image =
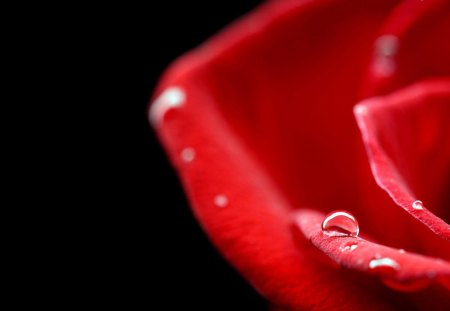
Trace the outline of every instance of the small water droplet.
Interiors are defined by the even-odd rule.
[[[354,251],[358,246],[358,244],[356,243],[351,242],[351,243],[344,244],[340,249],[343,251],[347,252]]]
[[[227,196],[223,195],[224,194],[220,194],[216,196],[215,196],[214,200],[214,204],[218,207],[224,207],[228,205],[228,200]]]
[[[373,69],[376,74],[387,77],[391,75],[395,72],[396,68],[396,64],[394,58],[398,51],[399,45],[399,41],[397,37],[393,35],[384,35],[375,40],[375,52],[373,65]]]
[[[418,200],[414,201],[412,204],[412,208],[416,210],[421,210],[423,209],[423,205],[422,201]]]
[[[367,106],[362,104],[359,104],[354,107],[354,112],[359,115],[364,116],[368,114],[368,110]]]
[[[182,160],[187,163],[192,162],[194,159],[196,154],[194,149],[189,147],[182,149],[180,156],[181,155]]]
[[[401,253],[405,253],[405,250],[403,249],[399,249],[400,254]]]
[[[399,42],[398,38],[396,36],[387,34],[387,35],[380,36],[375,42],[375,46],[376,52],[378,55],[387,56],[392,56],[396,54],[398,52]]]
[[[377,271],[378,273],[382,275],[387,276],[393,275],[396,271],[400,269],[400,265],[394,260],[390,258],[384,257],[380,258],[372,259],[369,264],[369,268],[373,271]]]
[[[324,233],[330,236],[350,236],[357,237],[359,233],[359,227],[358,223],[356,219],[353,215],[346,211],[339,210],[330,213],[326,216],[322,224],[322,229]]]
[[[165,113],[170,109],[182,106],[184,103],[186,96],[184,92],[181,88],[177,87],[170,87],[165,90],[153,103],[150,108],[149,115],[152,125],[156,126],[160,123],[163,118]]]

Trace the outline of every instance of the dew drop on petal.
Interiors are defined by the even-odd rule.
[[[192,162],[194,159],[196,154],[194,149],[189,147],[187,147],[182,150],[180,155],[183,161],[187,163]]]
[[[421,210],[423,209],[423,205],[422,201],[418,200],[414,201],[412,204],[412,208],[416,210]]]
[[[181,88],[177,87],[170,87],[163,92],[153,103],[150,108],[149,115],[150,120],[152,125],[156,126],[160,123],[163,118],[165,113],[170,109],[178,107],[183,105],[186,97],[185,92]]]
[[[399,41],[396,36],[387,34],[380,37],[375,41],[375,51],[373,67],[374,72],[378,75],[387,77],[391,75],[395,72],[396,68],[396,64],[394,58],[398,51],[399,47]]]
[[[394,260],[390,258],[384,257],[380,257],[382,258],[376,258],[371,260],[369,264],[369,270],[374,271],[383,276],[390,276],[395,275],[396,271],[400,269],[400,265]]]
[[[220,195],[216,195],[214,199],[214,204],[218,207],[224,207],[228,205],[228,197],[222,194],[218,194]]]
[[[350,252],[355,250],[358,246],[358,244],[353,242],[349,242],[351,243],[347,243],[340,247],[341,250],[346,252]]]
[[[375,41],[375,46],[376,52],[378,55],[387,57],[395,55],[398,52],[399,42],[398,38],[396,36],[387,34],[380,37]]]
[[[357,237],[359,233],[359,227],[358,223],[356,219],[353,215],[346,211],[338,210],[339,211],[334,211],[328,214],[325,218],[322,224],[322,229],[324,233],[330,236],[350,236]]]

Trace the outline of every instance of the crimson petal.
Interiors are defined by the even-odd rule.
[[[317,247],[342,266],[346,268],[376,275],[386,279],[393,285],[401,286],[401,284],[405,284],[404,290],[411,290],[420,289],[432,281],[437,281],[446,284],[450,281],[450,263],[444,261],[440,259],[433,258],[411,253],[374,243],[362,238],[349,236],[345,237],[329,236],[322,231],[321,224],[325,217],[324,214],[311,210],[301,210],[295,213],[295,221],[304,235]]]
[[[360,2],[326,0],[322,1],[284,1],[267,3],[233,27],[176,63],[166,74],[156,92],[159,97],[150,110],[150,118],[181,178],[195,213],[210,238],[224,255],[263,295],[280,308],[292,310],[329,309],[362,310],[394,310],[396,299],[378,284],[367,282],[361,276],[323,265],[321,261],[312,259],[317,250],[308,243],[296,243],[292,235],[292,210],[310,203],[320,210],[329,209],[344,202],[358,208],[352,185],[358,184],[356,170],[351,168],[358,133],[350,114],[371,46],[372,37],[386,14],[397,1],[381,0]]]
[[[364,97],[385,94],[413,83],[419,80],[431,77],[450,76],[450,42],[448,38],[450,31],[450,0],[435,0],[413,1],[404,1],[391,12],[380,32],[375,44],[375,52],[366,81]]]
[[[448,207],[445,198],[447,189],[446,184],[450,175],[450,127],[448,121],[450,117],[450,79],[438,79],[419,83],[385,97],[381,97],[369,99],[355,106],[355,113],[362,135],[370,162],[372,171],[378,185],[386,191],[396,203],[414,217],[430,228],[435,234],[450,241],[450,225],[433,213],[441,213],[448,216]]]

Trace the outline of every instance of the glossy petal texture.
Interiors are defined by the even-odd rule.
[[[164,77],[156,92],[158,98],[150,112],[152,122],[181,177],[195,213],[209,236],[226,258],[270,301],[278,308],[287,310],[389,310],[424,308],[434,306],[438,310],[448,295],[438,281],[433,290],[410,296],[397,294],[366,274],[361,265],[355,265],[360,256],[350,256],[337,260],[350,269],[343,270],[333,266],[321,251],[331,255],[332,244],[318,241],[313,246],[298,229],[299,215],[293,211],[306,206],[322,213],[345,208],[358,218],[364,240],[369,236],[390,246],[403,246],[409,251],[446,257],[447,252],[444,227],[443,221],[424,210],[425,218],[417,217],[438,235],[400,209],[373,180],[352,110],[361,97],[361,84],[367,76],[367,66],[372,62],[373,44],[390,13],[406,12],[396,7],[399,1],[383,0],[361,1],[339,0],[316,1],[275,1],[266,3],[246,17],[174,64]],[[440,265],[416,255],[401,256],[402,263],[411,268],[417,260],[435,272],[435,278],[443,274]],[[435,212],[444,211],[437,198],[444,190],[432,190],[432,194],[420,193],[426,207]],[[423,270],[408,269],[400,275],[402,280],[422,276]],[[381,80],[369,79],[365,94],[376,94]],[[411,230],[420,233],[429,246],[419,243],[411,238]],[[390,131],[375,116],[371,121],[377,130]],[[387,158],[393,156],[381,141],[378,150]],[[304,213],[304,218],[314,226],[319,219]],[[392,166],[391,170],[402,174],[412,171],[409,167],[403,169]],[[409,177],[401,177],[403,186],[416,185]],[[167,90],[177,90],[177,96],[168,96]],[[379,139],[378,131],[371,136],[372,143]],[[390,102],[396,95],[382,99]],[[437,168],[430,176],[440,175]],[[399,140],[409,133],[406,128]],[[415,108],[410,108],[410,115],[415,115]],[[436,206],[430,203],[435,194]],[[186,149],[194,156],[186,157]]]
[[[323,251],[336,262],[347,268],[369,273],[382,277],[386,276],[386,271],[382,270],[371,270],[370,266],[370,262],[375,259],[381,259],[386,258],[395,262],[398,267],[393,274],[388,275],[390,278],[399,282],[410,282],[419,281],[423,279],[438,282],[446,283],[450,281],[450,263],[439,259],[422,256],[377,244],[361,238],[355,237],[335,237],[324,234],[320,225],[325,215],[311,210],[301,210],[295,214],[296,222],[303,233],[312,243]]]
[[[380,187],[387,191],[395,202],[413,216],[429,227],[435,234],[450,241],[450,225],[436,215],[440,215],[445,219],[449,219],[448,183],[450,172],[450,79],[441,79],[419,83],[385,97],[368,99],[355,107],[355,113],[369,157],[373,174]],[[424,208],[419,208],[413,203],[418,200],[424,201]]]

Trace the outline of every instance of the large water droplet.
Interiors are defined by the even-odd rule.
[[[359,233],[359,227],[358,223],[356,219],[353,215],[346,211],[338,210],[340,211],[334,211],[328,214],[325,218],[322,224],[322,229],[324,233],[330,236],[350,236],[357,237]]]
[[[418,200],[414,201],[412,204],[412,208],[416,210],[421,210],[423,209],[423,205],[422,201]]]

